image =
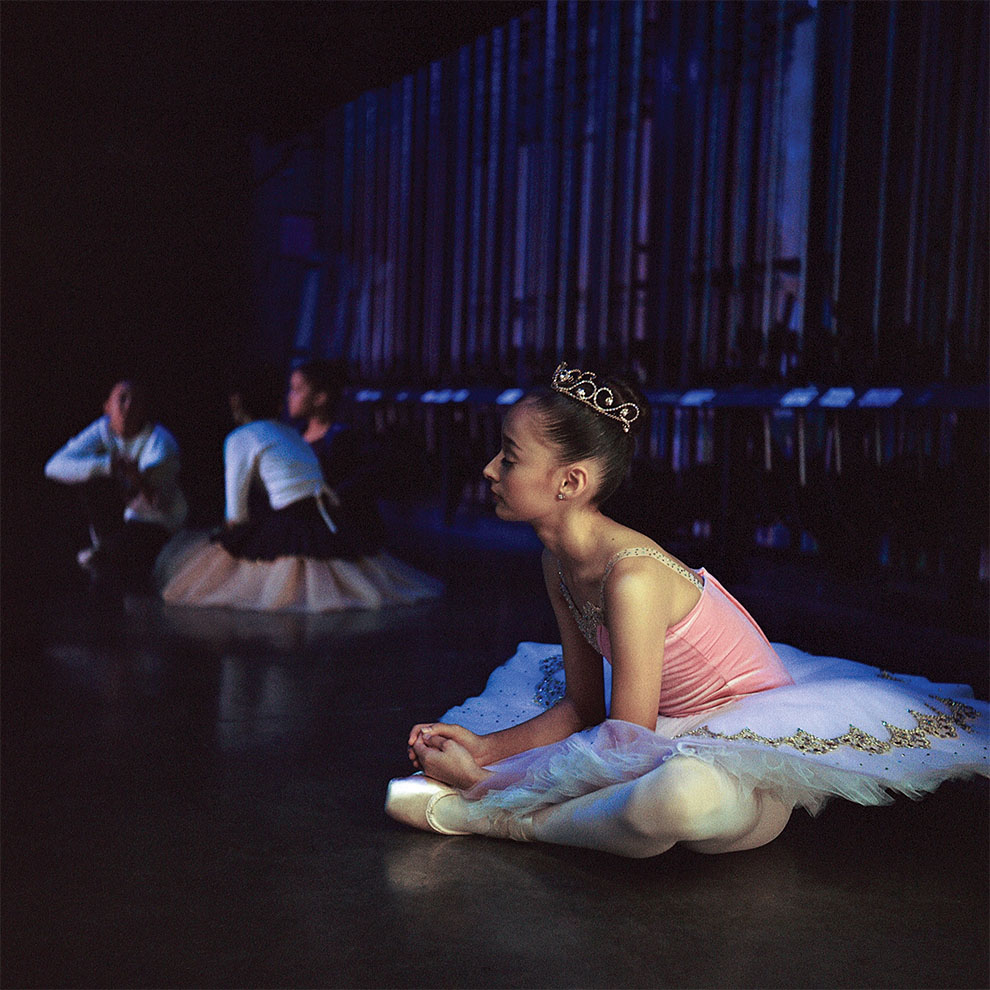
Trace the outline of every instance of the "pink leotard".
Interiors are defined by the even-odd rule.
[[[625,556],[650,556],[681,574],[700,589],[700,598],[688,614],[665,631],[662,686],[658,714],[669,717],[694,715],[720,706],[744,696],[793,683],[792,679],[766,637],[746,610],[709,573],[691,571],[654,548],[633,548],[619,552],[608,561],[602,581],[599,605],[585,603],[579,610],[566,586],[558,565],[561,591],[585,639],[607,659],[611,660],[611,647],[604,600],[604,585],[614,564]]]

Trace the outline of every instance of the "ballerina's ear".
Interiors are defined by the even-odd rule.
[[[587,462],[581,461],[564,468],[561,486],[561,491],[567,499],[573,499],[582,495],[591,490],[591,486],[597,481],[592,476],[593,470],[591,465]]]

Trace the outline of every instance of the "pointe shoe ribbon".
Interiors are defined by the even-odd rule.
[[[458,794],[457,790],[445,784],[419,773],[403,778],[396,778],[389,781],[385,805],[387,815],[400,822],[423,830],[452,835],[466,835],[472,833],[448,828],[439,824],[435,816],[435,806],[442,798]]]

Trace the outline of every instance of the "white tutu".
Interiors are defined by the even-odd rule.
[[[161,552],[155,566],[155,580],[166,604],[206,607],[223,607],[250,610],[318,613],[409,604],[440,596],[443,584],[383,552],[350,560],[338,559],[322,560],[293,556],[257,561],[234,557],[204,533],[179,532]]]
[[[990,709],[965,685],[932,683],[923,677],[891,673],[846,659],[814,656],[785,645],[773,644],[795,683],[751,695],[700,715],[681,718],[659,717],[655,731],[613,719],[551,745],[522,753],[493,766],[494,774],[468,793],[471,817],[521,815],[649,772],[674,755],[689,755],[715,764],[737,778],[745,789],[764,789],[789,804],[816,812],[833,795],[866,805],[890,803],[892,792],[919,798],[947,779],[990,774]],[[522,642],[514,656],[492,674],[482,694],[447,712],[440,721],[458,723],[480,734],[503,729],[538,715],[564,694],[560,646]],[[608,704],[611,667],[603,660]]]

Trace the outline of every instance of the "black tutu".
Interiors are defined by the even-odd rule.
[[[228,553],[239,559],[271,561],[281,557],[302,557],[314,560],[344,559],[353,560],[362,555],[362,545],[355,526],[348,521],[340,507],[331,505],[325,496],[302,499],[276,511],[266,506],[254,510],[250,521],[228,528],[216,537]],[[332,522],[336,531],[331,530],[328,519]]]

